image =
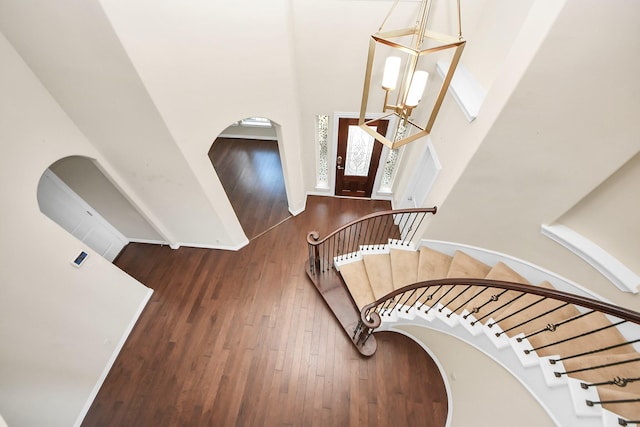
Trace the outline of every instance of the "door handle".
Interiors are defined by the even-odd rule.
[[[344,167],[340,165],[342,165],[342,160],[343,162],[342,156],[337,156],[336,162],[337,164],[337,169],[340,170],[344,170]]]

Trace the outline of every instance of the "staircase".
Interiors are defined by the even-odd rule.
[[[322,257],[322,252],[310,249],[309,274],[315,284],[320,276],[334,296],[340,287],[345,301],[360,312],[360,320],[340,321],[356,346],[367,356],[375,352],[373,330],[390,330],[394,325],[412,324],[446,331],[476,346],[505,366],[513,359],[518,365],[508,369],[520,376],[559,425],[603,426],[638,425],[640,418],[640,355],[633,346],[640,341],[640,314],[608,304],[557,290],[548,281],[534,284],[501,261],[489,266],[462,250],[448,254],[423,246],[416,249],[407,236],[414,227],[403,227],[398,211],[388,214],[392,238],[383,242],[364,233],[365,225],[350,223],[343,231],[359,228],[360,232],[350,231],[336,241],[355,241],[340,250],[328,250]],[[559,411],[571,411],[571,418],[553,408],[564,399],[571,404],[571,410],[562,405]],[[412,217],[415,226],[416,212],[405,212],[402,217]],[[341,286],[331,279],[332,274],[342,278]],[[545,379],[537,389],[535,383],[540,375]],[[318,242],[317,233],[307,241]],[[325,295],[329,306],[336,311]]]

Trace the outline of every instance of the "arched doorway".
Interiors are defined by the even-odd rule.
[[[210,148],[208,155],[244,231],[249,240],[254,239],[290,217],[279,145],[275,123],[266,118],[250,117],[234,123],[217,137]]]
[[[130,242],[165,243],[163,238],[159,234],[111,182],[104,174],[93,159],[82,156],[69,156],[55,162],[43,172],[38,185],[37,196],[40,211],[51,219],[79,240],[108,260],[113,261],[123,247]]]

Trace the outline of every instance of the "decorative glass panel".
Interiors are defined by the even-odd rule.
[[[316,118],[316,126],[318,146],[317,180],[317,186],[327,188],[329,184],[328,167],[328,129],[329,115],[318,115]]]
[[[382,179],[381,187],[390,191],[396,166],[399,156],[399,148],[395,149],[391,149],[389,150],[386,162]],[[407,131],[407,128],[404,121],[401,120],[396,130],[393,141],[398,141],[403,139]]]
[[[392,179],[394,174],[396,163],[398,158],[399,148],[389,150],[387,158],[385,165],[383,177],[382,181],[382,185],[386,187],[391,187]]]
[[[369,169],[375,139],[357,126],[349,126],[347,144],[345,164],[345,175],[352,176],[367,176]],[[378,129],[372,125],[373,130]]]

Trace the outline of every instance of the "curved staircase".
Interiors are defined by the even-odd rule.
[[[308,239],[310,244],[310,263],[307,271],[331,308],[336,311],[318,283],[323,282],[335,299],[341,291],[343,319],[345,302],[360,312],[360,320],[356,326],[352,318],[345,322],[336,314],[354,343],[364,355],[371,355],[375,350],[373,331],[378,330],[393,330],[394,325],[411,324],[441,330],[468,342],[488,354],[516,375],[532,392],[559,425],[602,426],[638,425],[640,418],[640,355],[634,346],[640,341],[640,314],[598,301],[557,290],[548,281],[532,284],[522,275],[501,261],[489,266],[460,249],[450,255],[424,246],[415,249],[396,211],[388,214],[395,226],[386,241],[368,236],[361,224],[358,232],[344,231],[358,228],[356,221],[338,231],[338,241],[354,243],[324,252],[311,247],[318,239],[317,233]]]

